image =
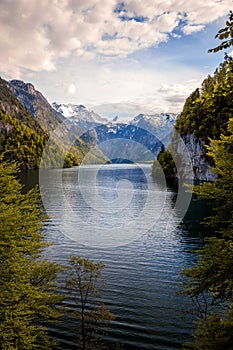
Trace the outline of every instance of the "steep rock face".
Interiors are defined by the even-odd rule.
[[[26,107],[17,99],[12,91],[9,87],[9,86],[8,82],[0,78],[0,111],[4,114],[10,115],[12,117],[17,119],[37,133],[42,134],[44,134],[43,130],[39,124],[33,117]]]
[[[25,83],[19,80],[12,80],[9,82],[7,82],[9,88],[20,102],[26,107],[35,118],[41,126],[45,131],[50,131],[54,129],[58,124],[63,122],[64,120],[63,116],[59,113],[55,111],[43,95],[38,91],[35,88],[31,83]]]
[[[210,171],[211,167],[206,159],[205,154],[205,141],[197,137],[193,134],[187,134],[182,137],[189,155],[190,156],[189,160],[188,157],[184,156],[182,170],[186,177],[194,180],[205,181],[212,181],[216,178],[215,174]],[[176,150],[178,154],[183,154],[182,147],[179,142]],[[192,164],[192,171],[190,174],[188,163],[189,165],[191,159]]]

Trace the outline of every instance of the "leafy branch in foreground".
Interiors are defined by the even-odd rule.
[[[114,319],[114,316],[100,300],[98,287],[103,280],[101,278],[101,271],[105,266],[100,262],[96,263],[88,259],[77,256],[74,256],[69,259],[70,271],[66,283],[67,287],[76,298],[78,309],[73,315],[80,321],[79,333],[81,335],[78,341],[78,349],[86,350],[93,349],[105,349],[108,347],[103,342],[100,335],[106,334],[106,327],[110,321]],[[100,336],[96,336],[98,332]]]
[[[216,38],[222,41],[221,44],[216,47],[212,49],[209,49],[208,52],[213,52],[215,53],[220,51],[221,50],[226,49],[232,46],[233,46],[233,12],[231,11],[230,11],[228,16],[228,20],[226,22],[226,26],[223,28],[219,30],[215,37]]]

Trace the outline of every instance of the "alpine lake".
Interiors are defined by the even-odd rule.
[[[94,165],[58,170],[47,170],[40,185],[41,190],[45,193],[44,206],[49,217],[43,228],[46,239],[54,243],[45,250],[45,257],[66,266],[69,256],[78,255],[96,261],[102,261],[105,265],[102,275],[106,282],[101,292],[102,300],[116,318],[110,324],[110,333],[105,337],[110,349],[114,349],[117,342],[119,349],[134,350],[170,350],[181,349],[184,342],[191,340],[191,335],[195,330],[196,310],[191,300],[186,296],[178,295],[182,288],[181,284],[182,280],[181,273],[183,269],[190,267],[195,263],[197,256],[193,251],[201,247],[203,243],[203,229],[198,223],[205,214],[205,205],[200,201],[191,200],[184,218],[180,218],[175,207],[177,196],[177,188],[174,184],[166,185],[157,182],[151,175],[151,164],[112,164],[99,166]],[[54,349],[67,350],[76,349],[75,340],[77,336],[77,324],[67,315],[58,323],[48,328],[52,336],[60,342]],[[77,307],[73,297],[64,287],[66,275],[64,271],[58,277],[59,293],[65,294],[65,303],[69,311],[74,311]],[[39,170],[22,173],[21,178],[26,190],[39,183]]]

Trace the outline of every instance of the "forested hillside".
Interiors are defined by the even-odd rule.
[[[74,165],[79,165],[84,157],[90,150],[91,146],[81,139],[77,139],[67,154],[64,150],[63,136],[70,132],[69,125],[63,124],[63,117],[56,112],[49,104],[42,94],[35,90],[33,86],[19,81],[14,81],[10,83],[0,78],[0,154],[2,154],[4,159],[17,160],[22,168],[30,169],[39,167],[42,153],[51,132],[59,126],[57,140],[50,142],[47,154],[49,158],[46,163],[53,167],[59,166],[64,158],[64,167],[70,167]],[[94,163],[99,162],[105,162],[106,159],[101,152],[96,151],[89,156],[89,160]],[[20,98],[21,102],[15,97],[14,93]],[[73,134],[77,131],[72,129]]]
[[[175,127],[179,134],[182,138],[190,154],[193,165],[193,178],[199,180],[212,180],[210,173],[210,168],[214,165],[213,160],[207,154],[206,147],[209,143],[211,139],[219,139],[221,134],[225,135],[228,133],[227,126],[230,118],[233,114],[233,62],[232,58],[226,55],[224,61],[216,70],[212,76],[208,76],[203,82],[201,88],[197,88],[187,99],[181,113],[178,117],[176,122]],[[169,148],[173,147],[173,150],[178,147],[174,139],[168,148],[168,150],[163,150],[158,156],[158,160],[162,167],[167,178],[175,178],[177,175],[177,170],[170,153]],[[157,166],[156,161],[153,166],[153,174],[156,176]]]
[[[233,114],[233,61],[231,57],[226,56],[225,60],[216,70],[212,76],[209,75],[203,82],[201,88],[196,90],[187,98],[182,111],[177,120],[175,127],[181,136],[185,134],[192,133],[196,136],[199,137],[208,142],[209,138],[218,139],[221,133],[225,134],[227,131],[227,126],[229,119]]]

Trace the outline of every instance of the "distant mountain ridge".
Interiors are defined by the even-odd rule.
[[[71,135],[71,140],[76,140],[73,144],[69,159],[66,163],[69,166],[80,164],[85,155],[89,153],[89,161],[95,163],[101,163],[108,162],[113,159],[122,159],[135,162],[142,161],[153,161],[163,146],[168,144],[171,138],[174,123],[176,118],[175,114],[163,114],[146,115],[140,114],[127,122],[121,122],[119,118],[115,117],[112,121],[102,117],[93,111],[89,111],[84,105],[66,104],[53,103],[51,106],[41,92],[37,91],[31,83],[25,83],[19,80],[6,81],[2,80],[2,98],[0,98],[0,106],[2,106],[3,113],[9,113],[10,117],[16,115],[19,120],[37,133],[40,132],[46,139],[55,132],[57,139],[53,141],[59,144],[59,147],[63,148],[64,135]],[[45,138],[42,145],[37,153],[37,158],[41,153],[45,143]],[[20,125],[15,126],[17,132],[13,134],[18,138]],[[24,135],[22,138],[21,150],[25,149],[24,140]],[[18,109],[25,111],[17,114]],[[33,166],[34,161],[30,163],[29,167]],[[30,140],[26,144],[30,146]]]
[[[146,115],[140,114],[132,119],[131,121],[123,123],[116,117],[111,121],[101,117],[93,111],[89,111],[82,105],[52,103],[52,105],[58,113],[62,113],[64,117],[68,119],[76,125],[83,129],[94,136],[99,147],[105,155],[106,155],[111,159],[117,159],[121,155],[123,159],[133,161],[150,161],[155,158],[163,146],[167,146],[171,139],[173,128],[177,114],[172,113],[168,114],[162,113],[163,114]],[[120,143],[119,139],[123,139]]]

